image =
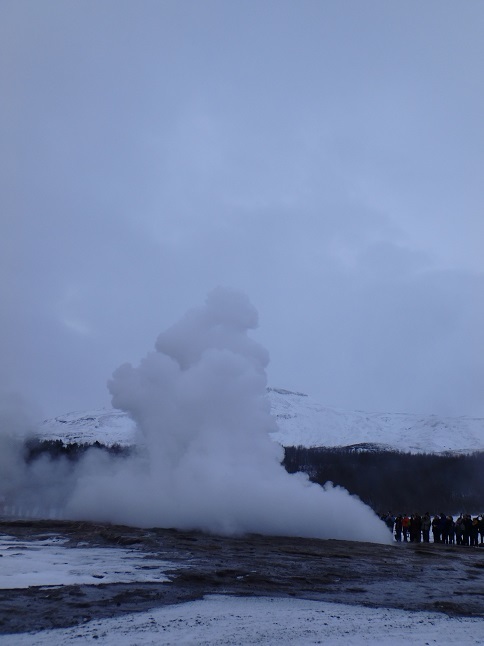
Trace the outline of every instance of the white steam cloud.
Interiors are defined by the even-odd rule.
[[[369,541],[388,543],[392,536],[372,510],[342,488],[312,484],[304,474],[289,475],[281,465],[284,450],[269,437],[276,423],[270,412],[265,371],[269,360],[267,351],[248,336],[248,331],[257,326],[257,313],[245,295],[219,287],[209,294],[204,305],[188,312],[181,320],[158,337],[155,348],[136,367],[126,364],[117,369],[108,384],[114,406],[127,412],[135,421],[143,438],[137,454],[125,459],[113,459],[94,451],[89,452],[67,475],[65,465],[56,466],[57,476],[52,476],[52,464],[49,471],[52,490],[52,478],[70,478],[63,512],[66,517],[108,521],[147,527],[152,526],[198,529],[218,533],[258,533]],[[29,474],[39,488],[42,476]],[[37,471],[47,471],[41,464]]]
[[[220,287],[209,294],[204,306],[190,311],[177,323],[158,337],[155,351],[148,354],[137,367],[125,364],[115,372],[109,384],[114,406],[127,412],[136,422],[144,437],[145,454],[120,473],[85,477],[80,482],[70,507],[76,515],[97,516],[117,522],[183,528],[194,528],[221,533],[244,532],[339,538],[388,542],[388,530],[368,507],[342,489],[329,486],[324,490],[301,475],[289,475],[281,465],[284,450],[269,437],[276,423],[270,412],[265,371],[269,359],[267,351],[247,336],[249,330],[257,326],[257,313],[245,295]]]

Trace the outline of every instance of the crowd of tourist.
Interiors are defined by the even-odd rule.
[[[418,514],[394,516],[390,511],[386,514],[382,514],[381,518],[385,523],[394,536],[397,542],[431,542],[449,545],[477,546],[484,546],[484,515],[474,516],[467,514],[461,514],[458,518],[442,513],[432,517],[428,511],[422,517]]]

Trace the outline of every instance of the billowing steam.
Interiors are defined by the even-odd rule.
[[[247,335],[257,324],[257,313],[244,294],[219,288],[209,294],[204,306],[190,311],[177,323],[158,337],[155,348],[136,367],[126,364],[117,369],[109,383],[114,406],[127,412],[135,421],[143,438],[138,453],[128,459],[116,460],[91,452],[76,465],[73,478],[63,490],[69,492],[64,507],[64,516],[136,525],[199,529],[220,533],[259,533],[390,542],[389,531],[370,509],[343,489],[329,485],[324,488],[309,482],[306,476],[288,474],[281,465],[283,450],[269,437],[275,426],[266,392],[267,352]],[[60,477],[69,477],[60,467]],[[37,488],[41,478],[36,476]]]

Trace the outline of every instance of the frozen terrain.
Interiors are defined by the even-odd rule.
[[[66,546],[67,539],[54,536],[32,541],[21,540],[0,534],[0,589],[27,588],[37,586],[46,586],[112,583],[129,583],[134,581],[157,582],[168,581],[163,570],[172,565],[156,559],[144,558],[142,554],[133,550],[117,548],[91,549],[88,543],[78,544],[75,548]]]
[[[202,600],[163,608],[114,619],[95,620],[71,628],[16,635],[14,642],[11,635],[0,635],[0,644],[8,646],[63,646],[69,644],[93,643],[95,639],[105,646],[177,646],[181,644],[208,646],[263,644],[270,646],[293,643],[299,645],[322,644],[341,644],[357,646],[361,644],[483,644],[484,620],[472,618],[454,618],[434,613],[400,611],[386,608],[376,609],[297,599],[231,597],[210,595]]]
[[[345,411],[325,406],[302,394],[279,389],[268,389],[272,414],[276,418],[279,431],[272,433],[272,438],[283,446],[328,447],[370,444],[389,449],[415,453],[471,452],[484,450],[484,419],[464,417],[452,418],[394,413]],[[65,442],[92,443],[98,441],[107,445],[118,444],[125,446],[136,442],[136,430],[134,422],[123,412],[109,409],[84,412],[75,412],[44,421],[37,429],[38,437],[45,439],[59,439]]]
[[[147,646],[177,644],[209,645],[282,644],[480,644],[484,642],[483,548],[414,544],[379,546],[373,544],[262,536],[222,537],[160,529],[146,530],[85,523],[54,522],[0,522],[0,645],[5,646],[63,646],[67,644],[101,643],[107,646]]]

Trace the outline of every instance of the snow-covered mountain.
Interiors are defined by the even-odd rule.
[[[388,449],[416,453],[468,452],[484,451],[484,418],[427,416],[414,414],[353,411],[347,411],[322,405],[301,393],[292,393],[284,390],[270,389],[272,411],[278,422],[279,432],[273,434],[273,438],[285,446],[325,447],[348,446],[363,444],[375,444]]]
[[[384,449],[418,453],[427,452],[431,453],[484,451],[484,419],[464,417],[453,418],[397,413],[383,413],[342,410],[321,405],[305,394],[270,388],[269,393],[272,412],[277,421],[279,430],[271,435],[274,440],[285,446],[327,447],[363,445],[377,445]],[[39,439],[59,439],[65,442],[92,443],[98,441],[106,445],[120,444],[125,446],[136,443],[136,428],[134,422],[123,412],[111,408],[84,412],[75,412],[44,421],[37,429]]]
[[[133,445],[136,441],[136,425],[124,412],[114,409],[106,409],[78,412],[73,412],[50,419],[45,420],[36,430],[36,435],[43,440],[60,440],[66,443],[92,444],[97,441],[107,446],[118,444],[122,446]]]

